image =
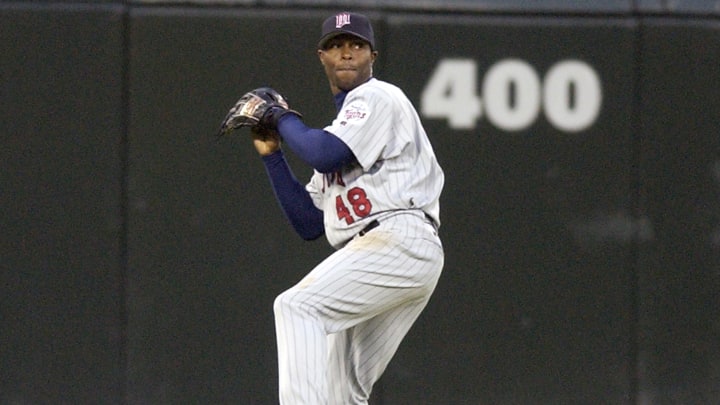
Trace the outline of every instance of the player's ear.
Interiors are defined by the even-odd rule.
[[[322,65],[324,66],[324,53],[322,49],[318,49],[317,51],[317,55]]]

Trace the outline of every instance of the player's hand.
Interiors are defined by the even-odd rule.
[[[227,135],[239,128],[260,126],[276,130],[278,122],[282,116],[289,114],[293,114],[301,118],[303,117],[299,112],[289,109],[288,103],[282,95],[275,90],[269,87],[261,87],[246,93],[237,101],[227,114],[221,125],[218,136],[222,136]]]
[[[262,156],[266,156],[271,154],[280,149],[281,143],[281,139],[279,135],[276,131],[262,127],[256,126],[251,129],[251,133],[253,144],[257,151]]]

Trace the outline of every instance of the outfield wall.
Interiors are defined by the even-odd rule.
[[[720,398],[720,207],[720,22],[705,1],[643,2],[588,2],[577,11],[560,2],[424,2],[390,1],[362,10],[373,19],[380,50],[375,75],[402,87],[420,112],[447,177],[441,212],[446,258],[444,274],[430,304],[408,336],[374,393],[373,404],[706,404]],[[267,84],[280,90],[311,126],[322,127],[333,118],[333,102],[314,50],[321,21],[343,2],[228,2],[184,4],[156,2],[29,2],[0,4],[2,99],[0,189],[5,214],[0,218],[0,404],[77,403],[99,404],[276,404],[277,376],[271,302],[331,251],[324,240],[304,242],[292,232],[274,199],[261,163],[247,138],[217,139],[213,136],[227,109],[247,90]],[[290,155],[297,176],[309,178],[310,169]]]

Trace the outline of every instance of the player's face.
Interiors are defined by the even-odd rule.
[[[372,75],[372,69],[373,63],[377,55],[377,51],[372,51],[369,43],[355,36],[342,34],[331,39],[326,43],[325,49],[318,50],[319,57],[329,81],[333,94],[342,90],[349,91],[368,80]]]

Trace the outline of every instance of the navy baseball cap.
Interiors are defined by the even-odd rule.
[[[365,15],[349,12],[341,12],[326,19],[323,24],[321,38],[318,44],[318,49],[324,49],[326,42],[337,35],[344,34],[349,34],[360,38],[368,42],[373,50],[375,49],[374,33],[370,22]]]

